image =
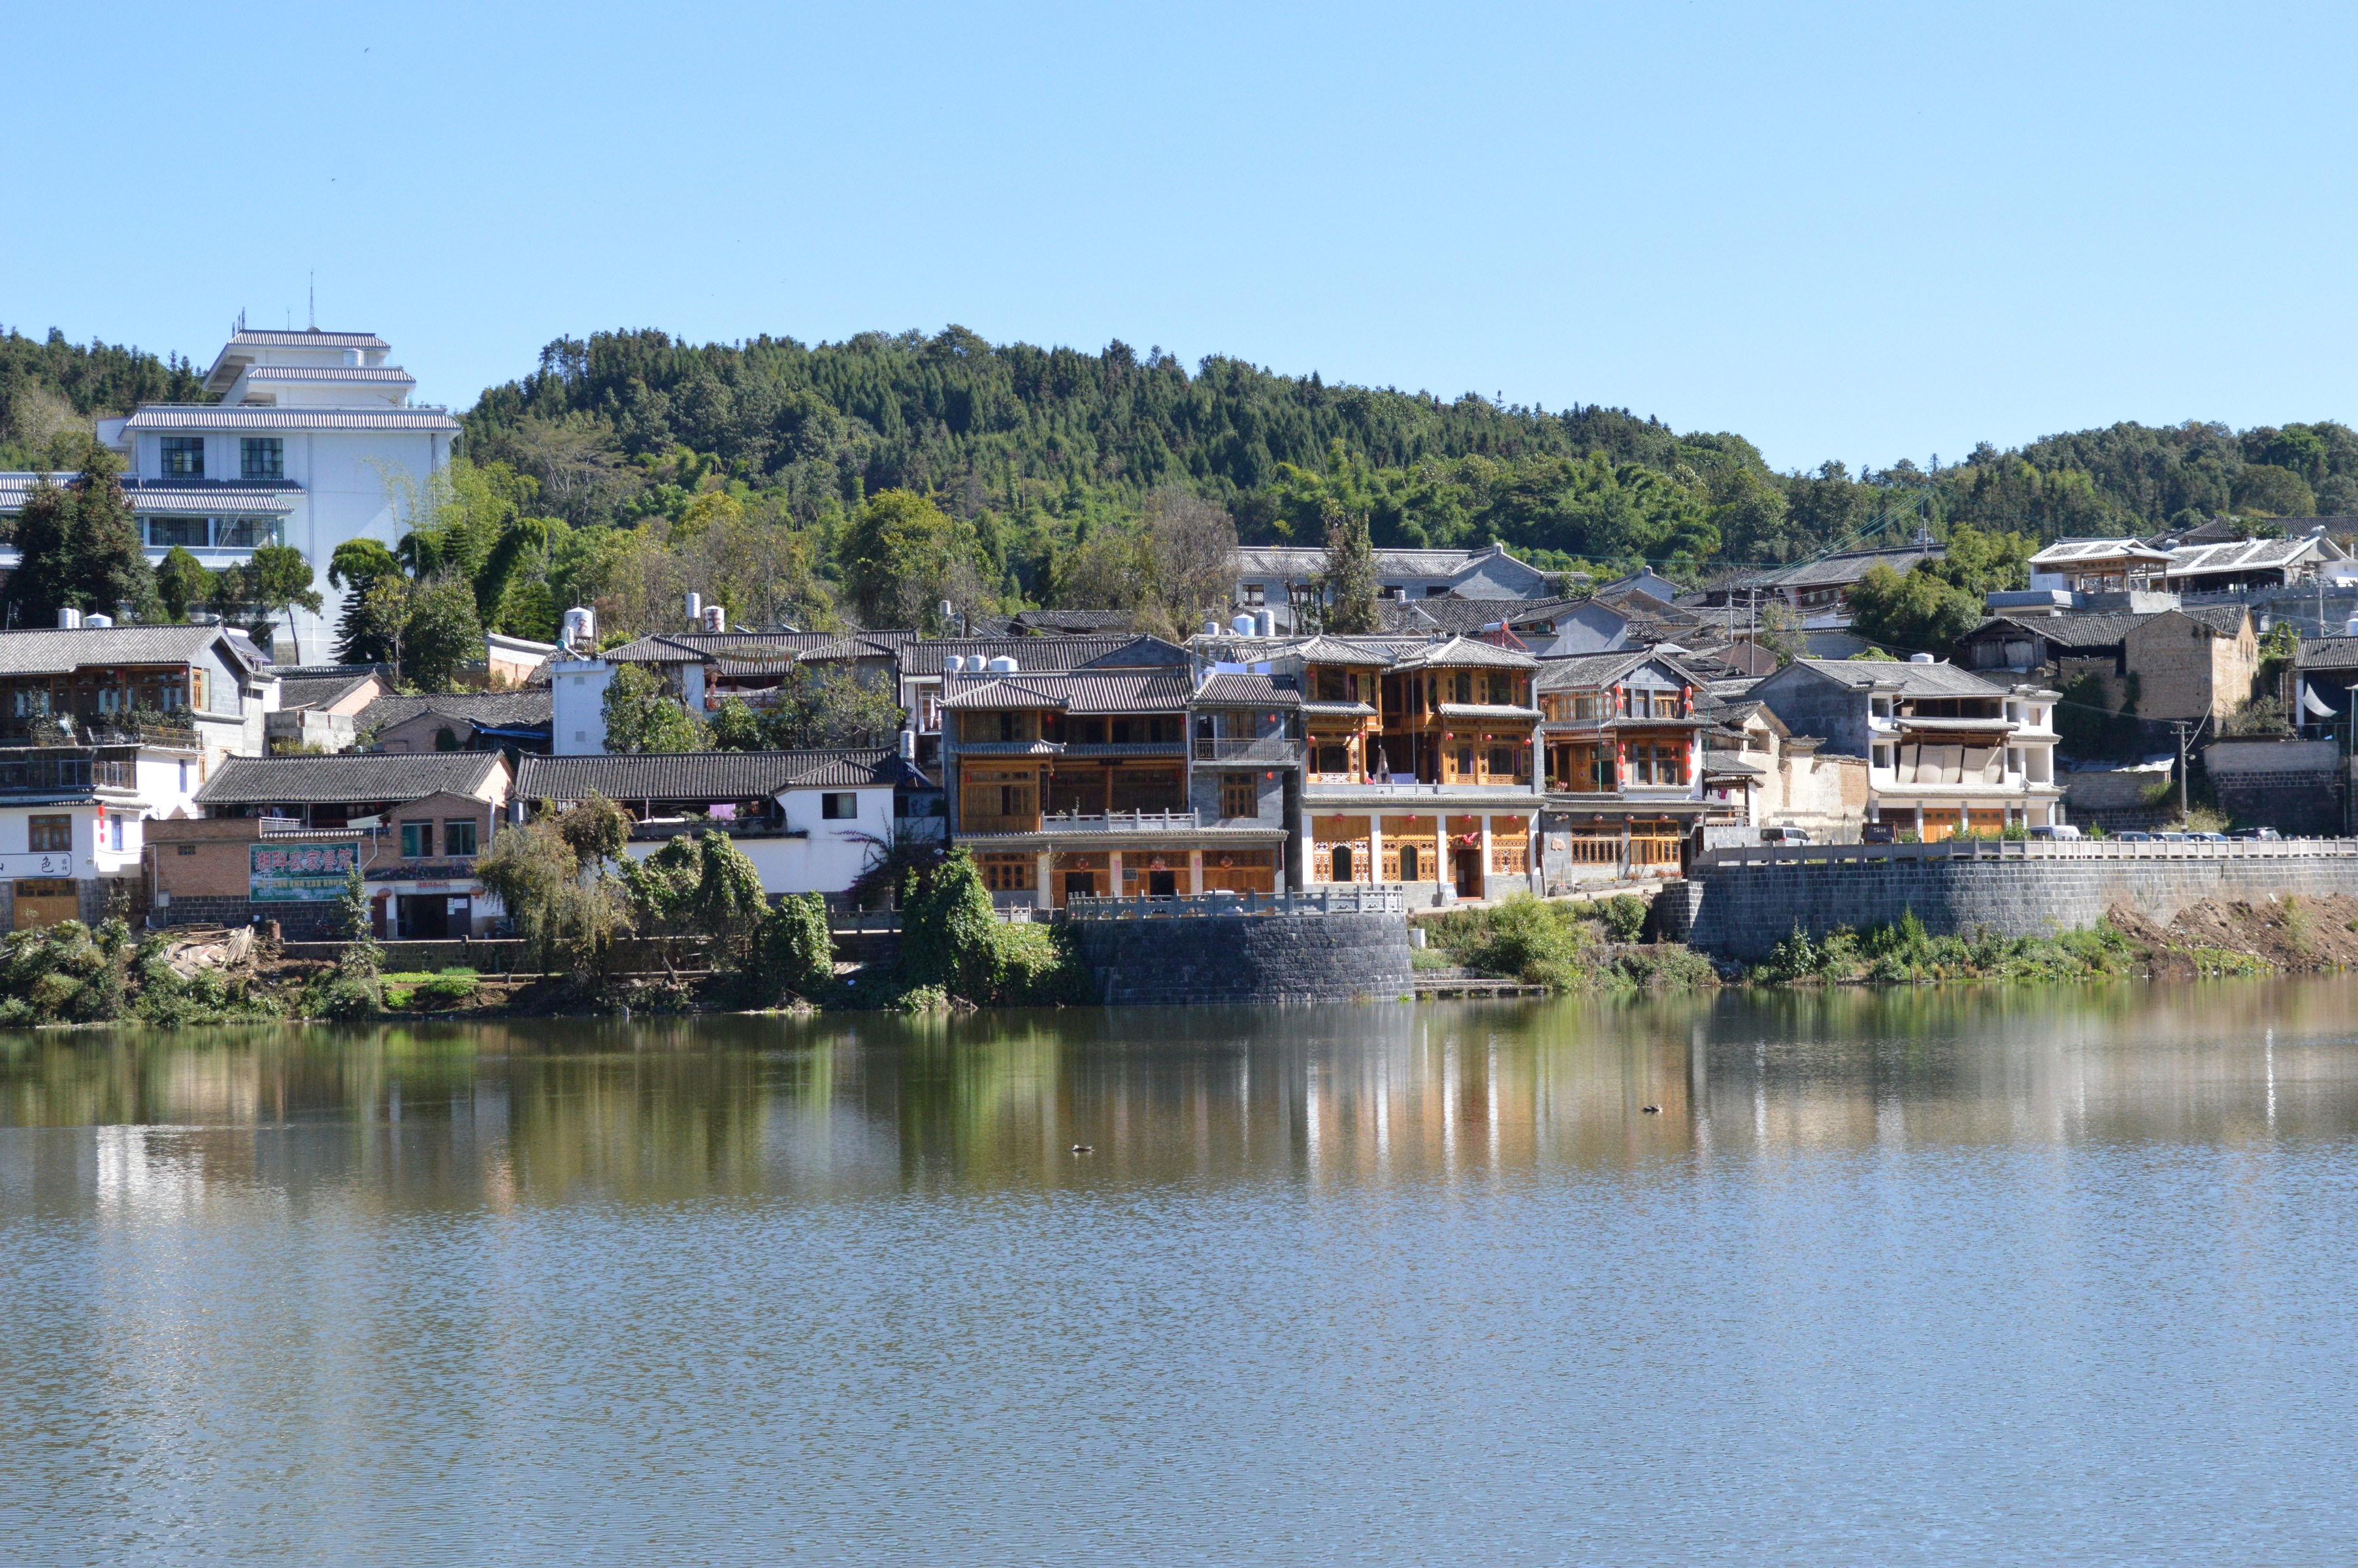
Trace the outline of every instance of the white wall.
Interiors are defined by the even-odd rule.
[[[792,790],[780,796],[789,827],[806,830],[806,838],[744,836],[732,841],[756,868],[769,894],[846,892],[867,865],[871,848],[854,836],[862,833],[889,841],[892,829],[892,789],[881,786],[843,791]],[[851,820],[827,820],[822,817],[822,794],[852,793],[858,796],[858,816]],[[664,848],[664,840],[632,840],[626,852],[643,860]]]
[[[557,755],[602,754],[607,751],[603,703],[614,667],[603,660],[557,660],[550,662],[552,699],[552,753]]]

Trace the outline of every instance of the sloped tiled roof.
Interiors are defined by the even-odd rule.
[[[955,689],[939,703],[941,708],[963,710],[989,710],[1007,708],[1059,708],[1065,706],[1064,694],[1040,684],[1012,676],[991,677],[968,685],[959,676],[947,676]]]
[[[1480,632],[1484,627],[1502,622],[1509,627],[1519,627],[1534,621],[1555,619],[1589,601],[1588,598],[1561,596],[1528,600],[1468,599],[1455,594],[1420,600],[1379,600],[1378,607],[1388,631],[1430,630],[1469,634]]]
[[[1876,565],[1885,565],[1900,573],[1908,573],[1920,560],[1944,560],[1946,548],[1941,546],[1920,546],[1912,545],[1875,550],[1845,552],[1766,571],[1740,575],[1713,587],[1720,589],[1756,587],[1790,589],[1845,586],[1857,581]]]
[[[282,709],[330,707],[366,683],[377,678],[372,671],[357,674],[308,677],[292,677],[282,673],[280,703]]]
[[[246,372],[246,379],[253,384],[297,384],[328,383],[415,385],[415,378],[398,366],[365,367],[340,366],[254,366]]]
[[[303,330],[242,330],[233,334],[228,346],[291,347],[337,349],[388,350],[390,345],[373,332],[322,331],[314,328]]]
[[[546,687],[502,693],[479,693],[382,697],[366,707],[355,719],[355,727],[364,731],[408,722],[427,711],[462,719],[475,726],[508,729],[544,727],[552,722],[553,694]]]
[[[2171,578],[2280,568],[2309,558],[2312,554],[2328,560],[2345,559],[2341,550],[2322,536],[2304,535],[2288,538],[2245,540],[2222,544],[2189,546],[2172,553],[2166,575]]]
[[[411,801],[439,793],[477,795],[495,771],[505,770],[499,753],[438,752],[406,754],[361,752],[326,756],[229,757],[195,796],[200,806],[291,803],[349,804]]]
[[[1830,660],[1811,658],[1796,661],[1797,665],[1853,687],[1894,687],[1917,697],[1994,697],[2006,689],[1953,665],[1942,662]]]
[[[1174,712],[1186,708],[1193,694],[1189,675],[1183,669],[1099,670],[1004,676],[946,676],[944,708],[965,709],[1052,707],[1074,714],[1105,714],[1136,712]]]
[[[1416,650],[1395,660],[1395,667],[1402,669],[1443,667],[1487,667],[1533,669],[1541,663],[1532,655],[1459,635]]]
[[[846,748],[781,752],[729,752],[525,757],[517,775],[516,795],[532,801],[580,800],[595,793],[618,801],[750,799],[799,787],[861,787],[925,780],[889,748]]]
[[[294,481],[245,481],[195,479],[125,479],[122,485],[134,512],[285,514],[304,491]],[[0,472],[0,513],[20,510],[39,476],[31,470]],[[77,477],[71,473],[51,473],[49,481],[63,489]]]
[[[1258,673],[1216,672],[1207,676],[1195,699],[1199,706],[1249,708],[1288,707],[1299,706],[1303,698],[1295,676]]]
[[[1109,634],[1126,631],[1131,623],[1131,612],[1109,610],[1076,610],[1024,611],[1012,617],[1012,624],[1025,632],[1072,634]]]
[[[2058,541],[2030,557],[2028,563],[2035,569],[2068,567],[2095,561],[2128,558],[2154,561],[2169,560],[2170,553],[2130,536],[2103,539],[2075,539]]]
[[[1549,692],[1593,688],[1609,685],[1629,672],[1659,656],[1650,649],[1627,649],[1619,651],[1552,659],[1542,662],[1534,683],[1536,690]]]
[[[1398,656],[1396,643],[1358,638],[1323,634],[1312,637],[1287,650],[1307,664],[1377,667],[1385,667],[1393,664]]]
[[[907,644],[901,651],[901,670],[905,676],[940,676],[949,656],[1016,659],[1020,672],[1067,671],[1087,666],[1111,669],[1184,666],[1188,663],[1185,650],[1161,639],[1134,633],[1067,637],[1033,635],[996,638],[934,639]]]
[[[420,407],[356,409],[235,406],[148,406],[126,420],[125,431],[341,430],[401,430],[456,433],[459,422],[443,410]]]
[[[2301,640],[2296,651],[2295,661],[2297,668],[2346,669],[2358,668],[2358,637],[2336,635]]]
[[[102,665],[187,664],[199,659],[214,643],[234,650],[236,643],[223,626],[137,625],[103,628],[45,629],[0,633],[0,676],[65,674],[79,668]]]

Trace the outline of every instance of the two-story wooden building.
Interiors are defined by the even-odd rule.
[[[1542,887],[1562,892],[1578,884],[1678,875],[1698,823],[1730,813],[1714,807],[1704,788],[1703,735],[1708,721],[1698,711],[1699,680],[1670,655],[1637,650],[1549,662],[1539,681],[1547,803],[1541,820],[1539,849]]]
[[[1025,672],[1018,657],[1001,654],[976,672],[945,669],[938,708],[952,838],[972,852],[989,886],[1001,903],[1062,906],[1070,896],[1174,895],[1225,887],[1274,889],[1282,869],[1286,827],[1260,815],[1262,796],[1255,791],[1253,816],[1232,818],[1198,812],[1194,798],[1190,719],[1195,684],[1187,667]]]
[[[1299,806],[1292,824],[1302,885],[1391,883],[1403,886],[1412,903],[1488,896],[1530,885],[1531,837],[1537,806],[1535,734],[1540,717],[1531,688],[1541,662],[1524,652],[1477,638],[1324,635],[1299,640],[1208,635],[1195,640],[1196,655],[1216,669],[1247,669],[1298,685],[1304,750]]]

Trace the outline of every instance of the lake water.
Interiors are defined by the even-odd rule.
[[[1953,989],[1591,1003],[1012,1014],[935,1022],[760,1020],[7,1036],[0,1044],[0,1557],[11,1563],[1498,1562],[1802,1563],[2327,1563],[2358,1551],[2358,981],[2330,980],[2056,990]]]

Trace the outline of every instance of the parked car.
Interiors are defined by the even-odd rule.
[[[2156,836],[2148,832],[2138,830],[2127,830],[2112,835],[2115,840],[2132,842],[2147,842],[2153,841]]]
[[[1894,824],[1880,822],[1871,822],[1861,825],[1861,844],[1889,844],[1897,842],[1897,827]]]
[[[2028,835],[2032,839],[2060,840],[2081,840],[2083,837],[2081,829],[2075,825],[2039,825],[2029,827]]]
[[[2168,830],[2153,836],[2162,842],[2183,843],[2199,837],[2180,830]]]
[[[2188,838],[2193,841],[2215,843],[2229,842],[2228,836],[2223,832],[2198,831],[2188,833]]]
[[[1812,842],[1809,830],[1798,827],[1782,826],[1767,827],[1761,830],[1763,843],[1767,845],[1807,845]]]
[[[2276,828],[2266,827],[2241,828],[2223,836],[2226,839],[2251,841],[2280,841],[2281,836]]]

